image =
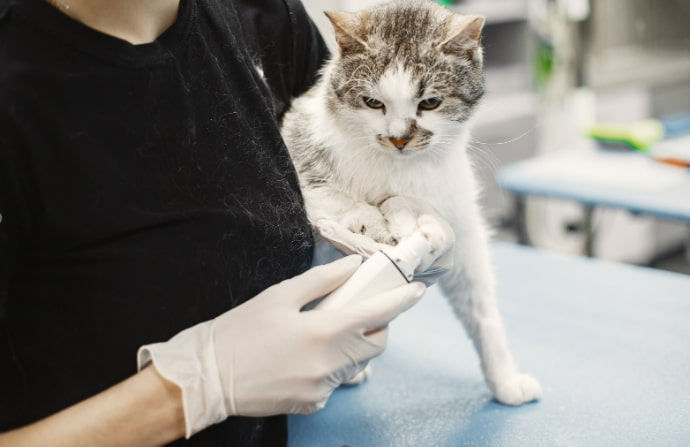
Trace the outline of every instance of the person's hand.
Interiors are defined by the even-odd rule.
[[[388,222],[389,230],[396,239],[402,240],[416,231],[420,231],[430,243],[432,251],[423,258],[421,263],[415,271],[414,279],[430,286],[453,266],[453,253],[451,249],[455,241],[455,235],[449,224],[427,203],[421,199],[405,196],[393,196],[378,206],[382,214]],[[335,221],[324,219],[317,222],[315,227],[319,235],[329,243],[318,241],[317,256],[319,260],[336,258],[328,245],[335,248],[345,255],[356,254],[367,258],[377,252],[390,247],[361,234],[354,233],[344,226]]]
[[[179,386],[182,391],[188,437],[206,427],[234,415],[255,417],[289,413],[310,413],[322,408],[335,388],[366,366],[368,360],[380,354],[384,349],[387,339],[386,325],[394,318],[417,302],[424,292],[424,285],[412,283],[365,300],[358,300],[338,309],[301,311],[307,304],[330,293],[351,276],[361,263],[361,256],[351,256],[330,264],[313,268],[305,273],[270,287],[252,299],[213,320],[202,323],[179,333],[167,342],[144,346],[139,351],[139,368],[151,362],[163,377]],[[384,328],[369,335],[369,331],[376,328]]]

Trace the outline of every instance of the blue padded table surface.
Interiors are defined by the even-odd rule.
[[[592,141],[585,141],[571,148],[525,160],[502,168],[498,173],[498,181],[503,188],[513,193],[526,196],[531,195],[571,200],[588,205],[621,208],[634,212],[662,218],[690,222],[690,170],[661,164],[642,154],[631,150],[605,150]]]
[[[391,324],[389,344],[383,355],[373,361],[373,373],[363,385],[337,389],[324,410],[309,416],[289,416],[290,447],[331,447],[558,446],[648,446],[690,446],[690,276],[595,260],[547,254],[528,247],[497,243],[492,246],[499,283],[499,304],[505,320],[510,346],[522,369],[537,376],[545,390],[541,401],[518,407],[507,407],[494,402],[483,382],[476,353],[437,287],[431,287],[422,301]]]

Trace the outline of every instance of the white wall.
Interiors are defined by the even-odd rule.
[[[323,13],[323,11],[334,10],[341,10],[354,11],[366,8],[378,3],[382,3],[382,0],[302,0],[303,4],[320,31],[332,52],[335,48],[335,45],[332,28],[330,23]]]
[[[341,6],[342,0],[301,0],[312,19],[316,24],[324,38],[328,44],[331,51],[334,51],[335,45],[332,28],[329,21],[323,13],[323,11],[332,10],[338,10],[343,8]]]

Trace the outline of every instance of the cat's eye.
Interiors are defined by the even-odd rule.
[[[421,110],[431,110],[436,109],[440,105],[442,101],[440,98],[432,97],[433,98],[428,98],[423,100],[419,102],[418,108]]]
[[[369,107],[373,109],[380,109],[384,107],[384,103],[374,98],[367,97],[363,97],[364,103]]]

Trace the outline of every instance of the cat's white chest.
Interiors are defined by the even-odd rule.
[[[459,156],[452,154],[446,157],[425,159],[424,156],[396,158],[393,154],[377,154],[364,157],[360,156],[345,163],[338,177],[341,186],[351,194],[354,199],[374,205],[380,204],[385,199],[392,196],[411,196],[425,199],[444,216],[454,215],[454,207],[469,200],[473,200],[476,194],[476,189],[473,174],[463,153]]]

